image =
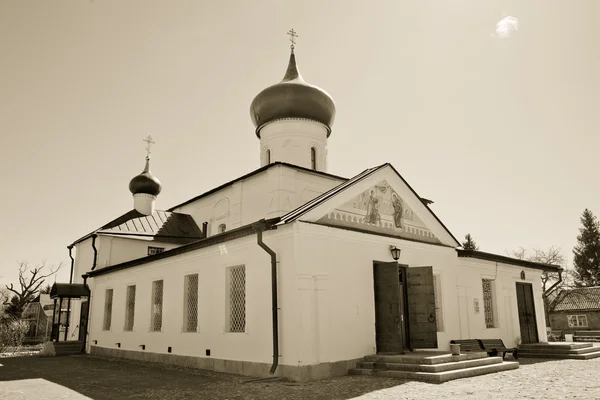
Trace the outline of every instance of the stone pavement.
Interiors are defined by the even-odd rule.
[[[83,400],[91,400],[90,398],[65,387],[43,379],[26,379],[24,380],[10,381],[0,382],[0,399],[13,400],[48,399]]]

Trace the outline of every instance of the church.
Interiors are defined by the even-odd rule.
[[[128,187],[133,196],[133,209],[74,241],[69,247],[72,263],[72,285],[85,287],[89,294],[72,302],[71,321],[66,323],[65,340],[81,340],[86,353],[166,363],[173,359],[185,366],[258,377],[281,376],[300,381],[347,374],[363,357],[376,354],[400,354],[418,351],[448,351],[452,339],[501,338],[507,346],[547,341],[540,279],[543,271],[556,271],[560,268],[464,248],[432,210],[430,201],[421,197],[390,163],[373,166],[350,178],[327,173],[327,150],[336,111],[334,100],[326,91],[305,81],[298,69],[292,32],[291,54],[283,79],[258,93],[249,107],[259,145],[260,168],[166,210],[155,206],[163,186],[150,169],[150,136],[143,172],[132,179]]]

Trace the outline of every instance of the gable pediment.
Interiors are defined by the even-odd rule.
[[[391,165],[387,164],[381,167],[373,169],[371,173],[364,176],[354,182],[350,182],[340,185],[339,189],[326,196],[317,204],[302,215],[301,220],[336,227],[353,229],[401,238],[435,244],[441,244],[453,247],[460,245],[447,229]]]

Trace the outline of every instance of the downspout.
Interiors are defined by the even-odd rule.
[[[87,308],[86,313],[86,317],[84,329],[83,340],[82,348],[81,352],[85,354],[86,344],[86,343],[88,332],[89,317],[90,311],[89,313],[91,298],[91,293],[89,289],[88,290],[88,296],[86,308]],[[88,276],[89,275],[86,274],[82,275],[84,287],[88,288],[87,287],[87,280]],[[80,329],[82,328],[81,319],[80,321]]]
[[[91,267],[92,272],[96,267],[97,259],[97,253],[98,255],[97,249],[95,245],[97,234],[93,234],[92,237],[92,247],[94,251],[94,255],[92,269]]]
[[[70,320],[71,308],[71,300],[72,299],[68,298],[67,309],[67,315],[66,320],[65,331],[64,340],[67,341],[68,337],[68,333]],[[70,275],[69,280],[69,284],[72,284],[73,276],[74,263],[74,259],[72,255],[72,250],[73,246],[69,244],[68,248],[69,252],[69,256],[71,260]]]
[[[268,227],[264,219],[252,225],[257,235],[257,244],[269,254],[271,258],[271,280],[272,302],[272,324],[273,358],[273,362],[270,370],[270,374],[273,375],[278,367],[279,349],[278,330],[278,311],[277,288],[277,257],[275,252],[263,242],[262,232]]]

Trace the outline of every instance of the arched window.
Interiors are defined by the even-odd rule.
[[[311,169],[316,170],[317,168],[316,163],[316,151],[315,147],[311,147]]]
[[[218,227],[218,233],[222,233],[226,231],[226,224],[220,224]]]
[[[271,153],[269,149],[267,149],[266,152],[266,163],[267,165],[271,163]]]

